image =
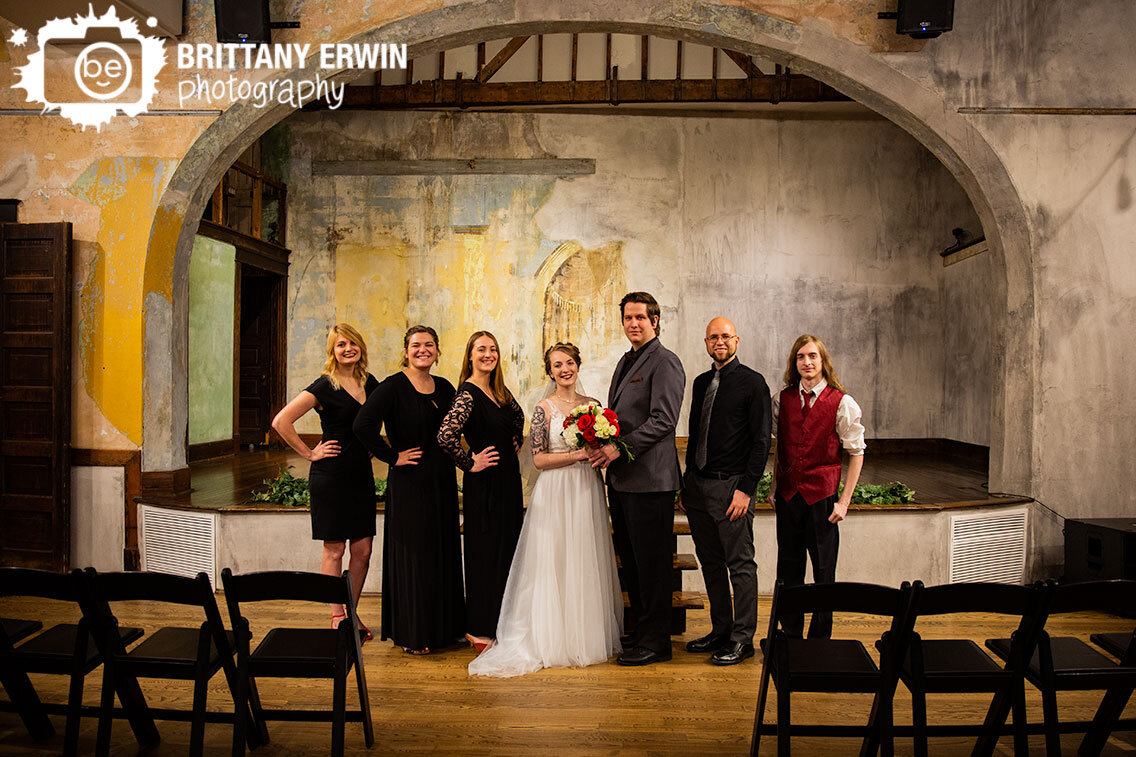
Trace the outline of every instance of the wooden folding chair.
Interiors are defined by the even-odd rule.
[[[884,755],[891,755],[893,747],[892,710],[900,660],[905,654],[913,620],[910,611],[912,588],[907,582],[899,589],[868,584],[844,582],[787,587],[779,580],[775,588],[767,637],[761,641],[764,657],[750,755],[758,755],[761,734],[776,732],[779,755],[790,755],[792,735],[863,736],[861,754],[873,754],[880,748]],[[880,639],[880,666],[876,665],[861,641],[848,639],[789,638],[780,627],[781,618],[806,613],[827,611],[864,613],[890,618],[890,625]],[[793,692],[841,692],[874,694],[872,710],[865,726],[825,724],[792,725],[791,720],[791,697]],[[777,691],[777,726],[766,726],[763,721],[770,680]]]
[[[332,754],[338,756],[344,752],[344,727],[347,720],[362,721],[366,747],[374,746],[374,735],[362,656],[362,650],[349,571],[338,578],[314,573],[274,571],[235,575],[226,567],[221,574],[236,642],[238,663],[236,712],[245,713],[247,698],[256,696],[256,678],[333,678],[333,705],[331,710],[260,709],[261,720],[307,720],[332,723]],[[241,613],[240,604],[268,600],[291,600],[344,605],[347,616],[337,629],[319,628],[272,628],[251,653],[251,633],[248,621]],[[346,711],[347,677],[353,666],[355,670],[360,710]],[[246,717],[237,717],[233,740],[233,755],[244,755]],[[266,728],[262,740],[269,741]]]
[[[114,679],[118,676],[194,681],[192,710],[148,708],[152,718],[190,722],[190,755],[202,755],[205,722],[234,723],[233,713],[207,712],[208,682],[223,668],[231,693],[236,691],[233,633],[225,631],[208,575],[202,571],[194,578],[147,572],[98,573],[92,568],[86,571],[90,597],[94,599],[86,608],[104,659],[103,692],[96,749],[99,755],[109,751],[113,715]],[[145,601],[200,607],[205,620],[197,628],[161,627],[128,652],[121,640],[117,618],[110,612],[108,602]],[[257,732],[255,728],[248,734],[251,747],[258,746]]]
[[[1047,754],[1051,756],[1061,754],[1060,737],[1061,732],[1085,732],[1078,753],[1099,755],[1113,730],[1133,728],[1136,720],[1119,720],[1136,684],[1136,635],[1131,636],[1117,663],[1076,637],[1051,637],[1044,629],[1039,635],[1037,648],[1025,670],[1026,677],[1042,694],[1043,711]],[[1132,617],[1136,612],[1136,580],[1113,580],[1067,584],[1054,587],[1049,604],[1049,616],[1074,612],[1094,611]],[[1092,722],[1060,722],[1056,692],[1071,690],[1106,690]],[[989,639],[985,645],[1004,660],[1011,655],[1010,639]]]
[[[0,703],[1,710],[18,712],[30,734],[37,739],[50,738],[56,733],[47,714],[64,714],[66,719],[63,753],[69,755],[77,752],[80,717],[97,714],[97,709],[81,705],[86,675],[103,663],[103,656],[91,637],[89,621],[85,615],[77,624],[58,624],[15,647],[6,626],[0,628],[0,668],[9,703]],[[24,568],[0,567],[0,597],[21,596],[75,602],[77,610],[89,602],[83,577],[80,571],[64,574]],[[117,681],[119,697],[125,704],[132,729],[140,745],[147,747],[158,743],[159,737],[136,680],[128,676]],[[42,702],[28,676],[28,672],[70,676],[68,700],[66,704]],[[139,627],[119,628],[120,644],[128,645],[144,634]]]
[[[928,754],[928,734],[979,733],[980,737],[975,747],[974,754],[992,754],[1011,707],[1013,712],[1015,753],[1025,754],[1028,750],[1024,692],[1024,669],[1035,648],[1045,619],[1050,587],[1043,585],[1031,587],[991,583],[962,583],[924,587],[917,581],[912,603],[913,620],[917,628],[919,617],[972,612],[1018,616],[1018,625],[1012,636],[1014,648],[1009,660],[1000,666],[971,639],[923,639],[917,630],[913,632],[899,677],[912,694],[914,753],[921,757]],[[949,725],[927,728],[927,693],[991,693],[993,697],[982,726]]]

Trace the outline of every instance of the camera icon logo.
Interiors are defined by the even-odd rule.
[[[72,19],[52,19],[38,31],[39,50],[30,55],[28,65],[16,69],[21,79],[12,87],[25,89],[28,100],[42,103],[45,111],[57,109],[77,125],[100,127],[117,114],[136,115],[146,112],[156,93],[156,80],[167,59],[161,38],[142,35],[133,19],[118,19],[113,4],[103,16],[97,16],[92,6],[87,16],[78,15]]]

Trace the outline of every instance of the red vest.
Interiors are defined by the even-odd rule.
[[[836,413],[844,393],[828,384],[813,403],[806,418],[803,412],[799,385],[781,391],[777,433],[777,466],[776,475],[777,495],[783,501],[789,501],[798,491],[809,505],[836,494],[841,474],[841,443],[836,430]]]

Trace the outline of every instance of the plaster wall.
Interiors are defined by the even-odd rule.
[[[235,275],[235,246],[199,235],[196,239],[189,272],[189,410],[188,443],[195,444],[231,439],[233,435],[233,398]]]
[[[216,553],[217,570],[228,567],[238,574],[257,571],[286,570],[320,572],[321,549],[320,542],[312,540],[310,514],[306,509],[302,511],[258,513],[246,512],[222,512],[218,513]],[[375,594],[381,593],[381,574],[384,519],[381,515],[377,519],[377,529],[368,576],[363,588],[364,593]],[[361,611],[366,621],[376,614],[372,607],[372,612]]]
[[[1029,452],[1037,475],[1032,495],[1064,517],[1114,517],[1136,513],[1136,495],[1129,484],[1136,476],[1136,458],[1116,452],[1125,448],[1136,419],[1136,407],[1117,399],[1136,392],[1136,376],[1126,363],[1136,325],[1136,222],[1132,185],[1136,174],[1136,86],[1136,65],[1126,27],[1136,21],[1136,6],[1122,0],[1103,0],[1091,3],[996,0],[979,13],[978,3],[956,3],[956,29],[914,55],[886,55],[890,65],[941,93],[946,101],[964,108],[1042,108],[1051,112],[979,113],[970,117],[981,134],[989,140],[1013,178],[1027,212],[1036,275],[1023,283],[1034,291],[1036,312],[1029,338],[1037,345],[1032,354],[1016,350],[993,358],[1013,371],[1035,369],[1034,441]],[[1129,109],[1110,115],[1060,111],[1061,107]]]
[[[124,517],[125,477],[123,467],[75,466],[71,472],[71,564],[73,568],[93,567],[100,571],[119,571],[124,569],[125,525]]]
[[[283,124],[290,138],[289,240],[293,251],[289,298],[289,393],[300,391],[321,368],[325,328],[336,319],[355,323],[369,341],[372,372],[381,375],[396,370],[403,330],[418,321],[438,326],[444,351],[438,372],[456,381],[467,334],[486,327],[501,339],[509,382],[532,405],[545,388],[540,356],[556,334],[581,346],[585,362],[581,377],[588,392],[603,398],[615,363],[628,346],[618,324],[618,300],[626,290],[652,291],[663,308],[661,340],[684,360],[690,382],[709,363],[701,343],[706,321],[718,314],[732,318],[742,336],[740,355],[778,387],[789,345],[803,331],[825,338],[845,384],[863,405],[869,435],[883,437],[948,437],[985,444],[989,423],[950,424],[943,413],[945,373],[954,357],[942,348],[943,322],[954,298],[984,299],[983,283],[972,275],[958,292],[961,266],[943,269],[938,252],[950,243],[953,226],[980,227],[961,187],[927,151],[886,120],[855,121],[401,113],[373,114],[299,114]],[[566,178],[539,176],[313,176],[312,162],[378,158],[593,158],[595,175]],[[988,411],[989,372],[984,370],[951,390],[951,403]],[[989,350],[988,322],[966,323],[959,348],[983,357]],[[318,419],[306,417],[303,431],[318,431]]]

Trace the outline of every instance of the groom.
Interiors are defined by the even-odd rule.
[[[609,389],[608,406],[619,415],[621,437],[635,458],[631,461],[610,443],[590,452],[593,466],[609,469],[607,479],[615,547],[622,563],[624,582],[630,597],[631,615],[638,620],[630,642],[617,660],[620,665],[638,666],[671,659],[670,624],[672,598],[673,536],[675,492],[682,486],[675,441],[675,431],[685,386],[685,374],[679,358],[658,341],[660,308],[653,296],[643,291],[625,294],[620,305],[624,331],[633,348],[619,360]]]

